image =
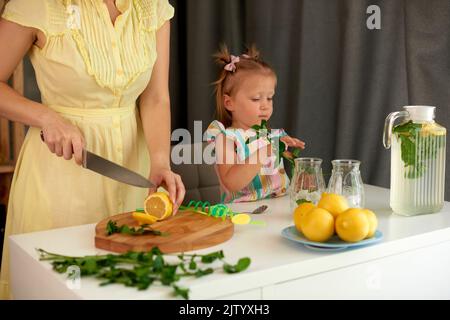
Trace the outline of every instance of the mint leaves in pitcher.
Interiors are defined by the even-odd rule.
[[[415,123],[410,121],[403,124],[396,126],[393,131],[398,138],[400,143],[401,153],[401,158],[405,167],[405,178],[412,179],[417,179],[422,177],[428,169],[427,166],[428,161],[436,158],[438,149],[444,147],[445,143],[445,131],[441,132],[438,127],[431,123]]]

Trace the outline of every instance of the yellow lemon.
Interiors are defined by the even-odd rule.
[[[332,214],[325,210],[320,208],[315,208],[310,211],[306,213],[304,217],[301,220],[301,228],[302,232],[306,238],[312,241],[320,242],[324,242],[328,240],[334,233],[334,219]]]
[[[173,205],[167,194],[163,192],[157,192],[148,196],[144,203],[144,210],[146,214],[156,218],[158,220],[163,220],[171,216],[173,211]]]
[[[377,218],[374,212],[368,209],[363,209],[363,211],[366,215],[367,218],[369,222],[369,232],[366,238],[371,238],[374,236],[378,226],[378,223]]]
[[[157,218],[152,216],[145,213],[138,212],[134,212],[133,211],[132,216],[135,220],[139,222],[140,225],[146,224],[150,225],[154,223],[158,220]]]
[[[348,209],[349,207],[348,203],[345,197],[341,196],[342,195],[327,193],[323,193],[317,207],[324,209],[331,213],[335,219],[340,213],[341,213]]]
[[[363,210],[358,208],[351,208],[339,214],[336,220],[336,231],[339,237],[343,240],[347,242],[357,242],[362,240],[366,238],[369,233],[370,227],[369,220]]]
[[[297,207],[294,211],[293,216],[294,222],[296,229],[300,232],[302,232],[301,227],[301,221],[306,214],[307,213],[317,207],[313,204],[308,202],[307,203],[303,203]]]

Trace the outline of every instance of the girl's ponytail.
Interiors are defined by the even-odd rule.
[[[216,108],[216,117],[219,121],[223,123],[225,127],[231,126],[232,118],[230,112],[225,108],[223,100],[224,94],[224,83],[227,77],[228,72],[224,69],[227,64],[231,62],[231,56],[228,49],[225,45],[221,45],[220,50],[214,54],[215,62],[220,68],[219,78],[212,84],[215,86]]]

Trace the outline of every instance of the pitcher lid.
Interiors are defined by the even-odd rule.
[[[435,111],[436,107],[432,106],[428,106],[417,105],[413,106],[405,106],[404,108],[409,114],[409,118],[413,121],[433,121],[435,117]]]

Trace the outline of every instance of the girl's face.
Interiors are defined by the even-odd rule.
[[[250,128],[254,125],[260,125],[262,120],[269,120],[273,111],[273,98],[275,93],[276,79],[273,75],[261,74],[254,74],[250,75],[244,75],[240,80],[240,82],[232,96],[224,95],[224,104],[227,110],[231,112],[233,121],[232,122],[232,127],[246,130]]]

